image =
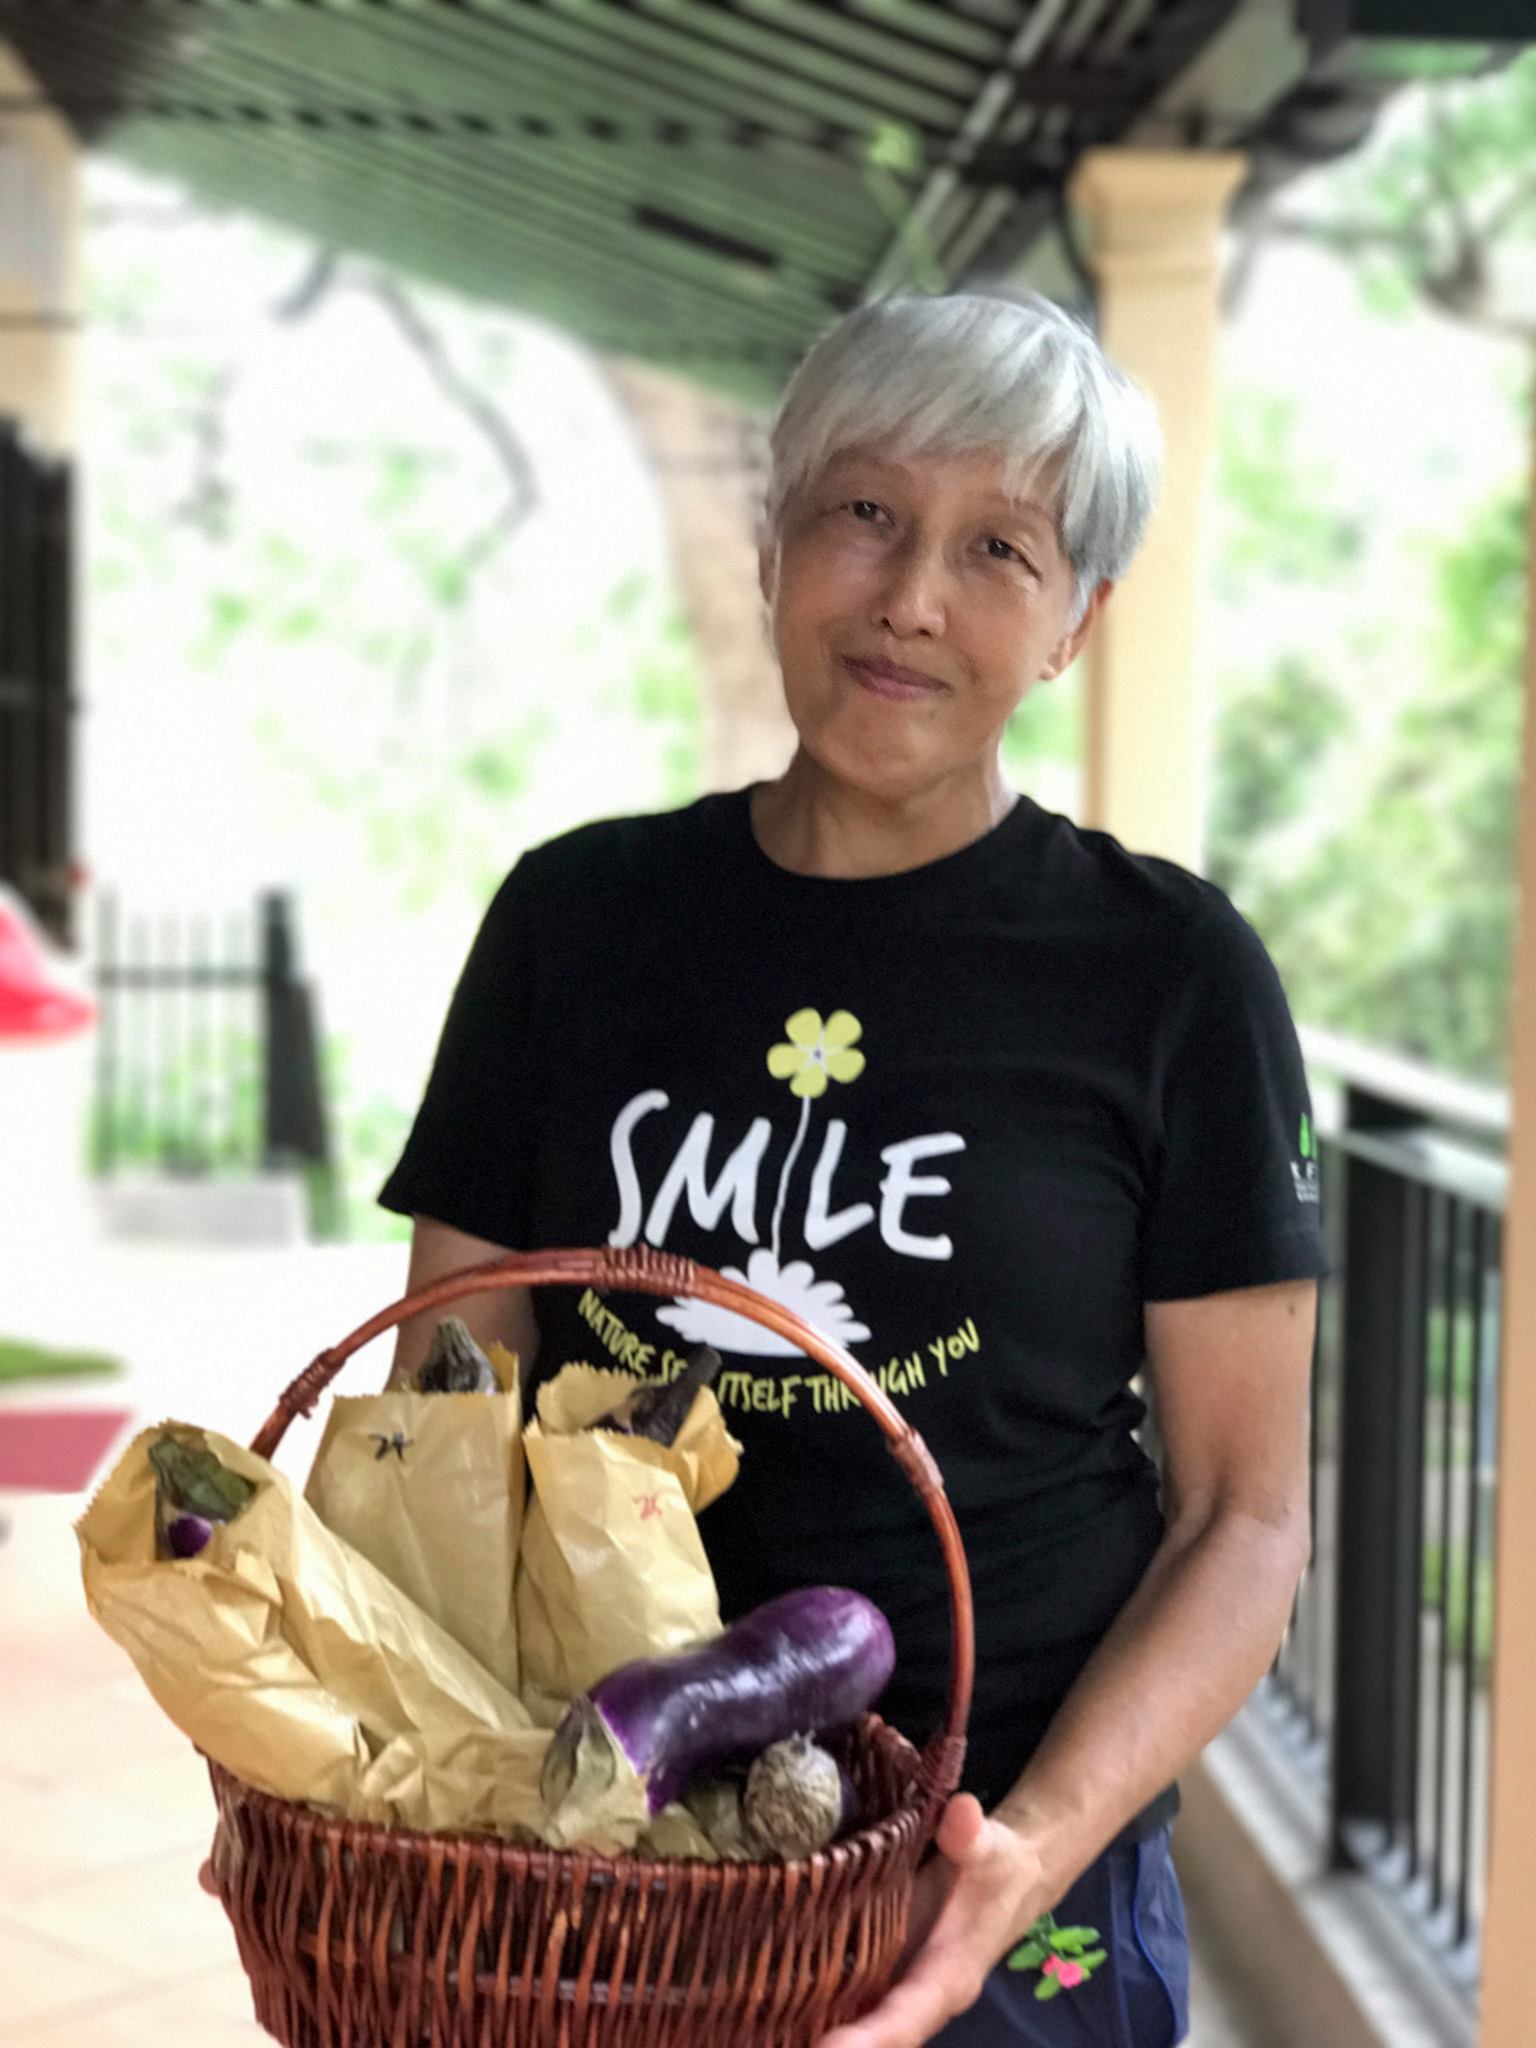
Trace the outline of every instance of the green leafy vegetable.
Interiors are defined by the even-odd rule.
[[[205,1445],[187,1443],[167,1434],[150,1445],[148,1455],[155,1478],[155,1518],[157,1554],[163,1559],[193,1555],[206,1545],[212,1525],[232,1522],[257,1491],[254,1483],[226,1469]],[[192,1541],[193,1525],[205,1525],[199,1541]]]

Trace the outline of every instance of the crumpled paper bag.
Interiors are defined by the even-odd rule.
[[[477,1782],[455,1782],[454,1743],[502,1742],[505,1756],[543,1749],[520,1702],[366,1559],[333,1534],[276,1468],[218,1434],[171,1423],[142,1432],[126,1451],[77,1525],[87,1599],[98,1622],[127,1650],[159,1705],[196,1745],[243,1781],[278,1796],[338,1808],[352,1818],[400,1818],[430,1812],[433,1826],[452,1827],[460,1799],[472,1808],[485,1797]],[[147,1446],[164,1432],[207,1449],[258,1487],[249,1505],[192,1560],[161,1560],[155,1553],[155,1482]],[[542,1825],[542,1799],[514,1812],[520,1779],[512,1773],[501,1810],[507,1824]],[[398,1764],[408,1754],[416,1755],[423,1789],[390,1793],[408,1774]],[[397,1767],[370,1783],[368,1773],[396,1741]]]
[[[503,1347],[492,1343],[486,1351],[502,1385],[502,1393],[418,1393],[406,1389],[333,1399],[304,1496],[326,1526],[367,1559],[460,1643],[491,1675],[515,1693],[519,1684],[514,1585],[526,1487],[517,1360]]]
[[[751,1853],[743,1843],[726,1850],[707,1832],[693,1812],[684,1803],[674,1802],[661,1810],[633,1844],[633,1853],[640,1857],[668,1860],[688,1858],[710,1863],[751,1860]]]
[[[741,1448],[729,1434],[713,1392],[701,1389],[673,1446],[589,1425],[636,1388],[632,1375],[569,1364],[539,1391],[536,1416],[523,1440],[534,1491],[526,1513],[517,1581],[516,1607],[523,1700],[536,1720],[553,1725],[567,1701],[628,1661],[683,1649],[721,1633],[718,1597],[695,1517],[734,1482]]]
[[[359,1786],[359,1812],[403,1826],[430,1831],[485,1831],[526,1845],[545,1841],[546,1816],[539,1778],[552,1735],[546,1730],[525,1725],[519,1728],[414,1732],[393,1738],[364,1769]],[[618,1853],[629,1844],[615,1835],[610,1853]]]

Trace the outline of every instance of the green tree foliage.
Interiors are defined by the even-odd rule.
[[[1327,469],[1298,455],[1296,401],[1274,392],[1235,392],[1225,414],[1219,456],[1219,480],[1225,512],[1222,556],[1218,568],[1218,590],[1229,601],[1240,601],[1260,578],[1293,585],[1332,583],[1359,560],[1362,547],[1362,515],[1333,503],[1337,488]]]
[[[1527,593],[1527,491],[1520,480],[1503,487],[1460,531],[1427,535],[1424,550],[1435,625],[1415,655],[1415,680],[1382,731],[1363,734],[1356,693],[1371,652],[1360,632],[1301,639],[1255,673],[1236,662],[1223,675],[1209,829],[1209,868],[1265,933],[1301,1019],[1381,1042],[1469,1076],[1499,1080],[1506,1074]],[[1416,67],[1424,83],[1395,110],[1380,141],[1311,189],[1305,207],[1284,198],[1266,232],[1306,236],[1351,265],[1371,313],[1384,318],[1423,304],[1480,330],[1536,343],[1536,305],[1520,302],[1520,260],[1536,275],[1536,52],[1478,79],[1448,79],[1439,53]],[[1219,481],[1224,533],[1219,595],[1228,604],[1291,588],[1302,620],[1360,566],[1361,520],[1339,501],[1338,481],[1299,460],[1285,401],[1238,394],[1230,405]],[[1511,448],[1528,445],[1529,425],[1511,405]]]
[[[1220,702],[1206,848],[1208,873],[1260,921],[1278,955],[1301,951],[1290,943],[1295,912],[1281,879],[1294,864],[1297,832],[1312,816],[1320,770],[1334,748],[1354,731],[1353,717],[1334,671],[1333,648],[1314,644],[1309,598],[1335,589],[1360,559],[1362,535],[1360,514],[1337,503],[1338,486],[1331,472],[1297,452],[1298,404],[1281,393],[1242,390],[1228,393],[1218,453],[1219,549],[1215,592],[1235,633],[1248,611],[1276,587],[1284,593],[1296,623],[1295,635],[1269,666],[1254,668],[1239,659],[1227,662],[1219,675]]]
[[[95,821],[103,873],[146,808],[181,828],[161,875],[135,835],[133,889],[172,902],[237,870],[258,859],[296,889],[321,1002],[333,1134],[355,1233],[399,1235],[373,1197],[407,1130],[421,1080],[405,1067],[403,1016],[428,1050],[452,982],[440,935],[472,926],[522,847],[598,812],[683,801],[698,791],[704,705],[690,642],[629,494],[610,498],[602,465],[623,452],[595,375],[581,381],[518,323],[342,261],[317,263],[289,237],[190,207],[161,227],[140,228],[131,189],[125,205],[96,202],[89,254],[98,401],[87,458],[91,473],[89,654],[115,704],[144,710],[101,782],[114,796]],[[226,813],[254,820],[249,840],[232,831],[210,863],[197,848]],[[573,561],[571,613],[557,616],[549,580]],[[333,381],[363,341],[368,375]],[[212,256],[225,288],[209,294],[201,256]],[[176,770],[191,737],[200,757],[196,774]],[[117,794],[133,777],[133,813]]]
[[[1523,492],[1511,492],[1495,502],[1440,557],[1437,581],[1443,625],[1425,691],[1407,706],[1350,850],[1370,884],[1334,923],[1334,977],[1349,973],[1355,983],[1346,1028],[1370,1025],[1404,1049],[1464,1073],[1497,1080],[1506,1069],[1522,707],[1521,681],[1526,609],[1526,510]]]
[[[1444,52],[1427,52],[1427,79],[1395,106],[1381,138],[1323,183],[1315,202],[1302,211],[1282,207],[1270,225],[1329,246],[1355,267],[1373,305],[1390,313],[1424,302],[1483,327],[1536,339],[1536,306],[1509,304],[1504,258],[1536,236],[1536,50],[1503,67],[1474,78],[1434,76]]]
[[[1358,724],[1340,678],[1349,668],[1349,646],[1288,653],[1256,676],[1231,678],[1218,726],[1208,869],[1260,926],[1275,956],[1296,1011],[1304,1020],[1382,1043],[1472,1077],[1502,1079],[1506,1061],[1526,605],[1526,505],[1523,491],[1511,488],[1488,505],[1461,536],[1439,545],[1432,570],[1440,627],[1426,654],[1422,685],[1407,698],[1369,760],[1358,803],[1339,817],[1317,803],[1330,764],[1359,750]],[[1341,572],[1338,558],[1314,574],[1312,587]]]
[[[1333,745],[1350,731],[1352,724],[1331,678],[1304,656],[1286,655],[1225,711],[1219,734],[1218,772],[1208,827],[1208,871],[1222,887],[1242,899],[1262,898],[1271,926],[1284,906],[1266,883],[1263,855],[1269,837],[1305,817],[1311,794],[1311,773]]]

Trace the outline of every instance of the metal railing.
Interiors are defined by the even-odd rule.
[[[1312,1402],[1314,1551],[1282,1650],[1264,1692],[1275,1719],[1293,1742],[1326,1815],[1334,1864],[1364,1871],[1391,1896],[1456,1988],[1475,1997],[1489,1817],[1489,1673],[1494,1593],[1492,1537],[1497,1468],[1497,1380],[1509,1100],[1499,1091],[1454,1082],[1409,1062],[1320,1033],[1303,1033],[1316,1098],[1331,1275],[1323,1290]]]
[[[47,458],[29,446],[13,422],[0,419],[0,881],[14,886],[42,925],[60,944],[70,944],[73,884],[70,728],[75,713],[71,613],[71,472],[67,463]]]
[[[312,991],[298,970],[293,907],[283,893],[266,894],[251,910],[222,916],[125,914],[114,894],[104,891],[96,899],[94,973],[100,1008],[90,1165],[102,1177],[132,1167],[185,1176],[298,1168],[308,1182],[312,1225],[320,1235],[334,1235],[338,1211]]]

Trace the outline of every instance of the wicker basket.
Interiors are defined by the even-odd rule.
[[[902,1946],[915,1866],[960,1775],[972,1676],[972,1597],[960,1538],[935,1465],[920,1439],[852,1357],[782,1306],[707,1268],[643,1249],[516,1254],[448,1276],[385,1310],[314,1361],[285,1392],[252,1448],[270,1457],[296,1413],[308,1413],[353,1351],[410,1316],[478,1292],[516,1286],[568,1284],[707,1299],[767,1326],[844,1381],[872,1415],[929,1512],[943,1549],[952,1595],[953,1654],[948,1719],[924,1755],[871,1714],[851,1737],[845,1757],[870,1825],[804,1861],[736,1864],[646,1860],[517,1847],[482,1835],[437,1835],[349,1822],[259,1792],[211,1764],[219,1820],[212,1871],[250,1978],[258,2022],[291,2048],[812,2048],[828,2027],[866,2011],[889,1982]]]

